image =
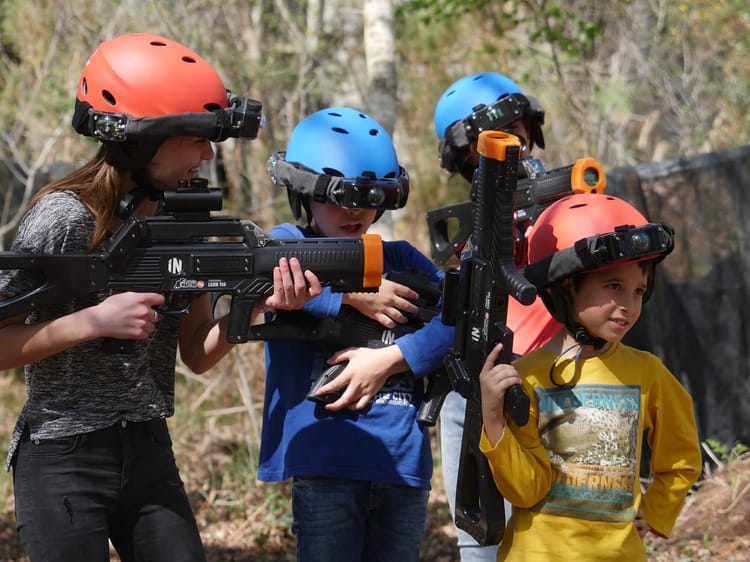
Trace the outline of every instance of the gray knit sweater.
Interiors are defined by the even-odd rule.
[[[134,352],[129,354],[107,354],[102,351],[102,340],[98,339],[80,344],[41,361],[24,367],[27,399],[11,437],[6,467],[9,468],[23,429],[28,425],[32,439],[56,438],[93,431],[111,426],[121,420],[140,421],[171,416],[174,412],[175,365],[179,319],[172,317],[162,317],[150,339],[134,341]],[[86,253],[94,228],[94,216],[73,192],[64,191],[45,196],[23,218],[10,251],[40,253]],[[40,285],[44,280],[39,273],[29,270],[0,271],[0,295],[13,296]],[[29,315],[27,322],[33,323],[53,319],[101,302],[108,294],[101,293],[59,303]]]

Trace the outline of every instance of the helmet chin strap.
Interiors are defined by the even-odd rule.
[[[153,187],[146,171],[147,165],[153,158],[164,139],[161,140],[133,146],[127,148],[115,143],[107,143],[109,151],[109,160],[117,169],[129,171],[136,187],[124,195],[117,206],[116,216],[125,221],[146,198],[155,201],[161,200],[161,192]]]
[[[132,215],[136,208],[147,198],[152,201],[159,201],[162,195],[160,191],[154,188],[147,176],[145,168],[131,171],[132,177],[136,185],[136,187],[124,195],[119,202],[116,214],[121,220],[125,220]]]
[[[608,342],[601,338],[591,335],[583,325],[570,321],[566,321],[565,324],[567,329],[578,343],[582,345],[589,345],[593,346],[594,350],[599,350]]]
[[[575,382],[579,375],[579,365],[584,346],[589,345],[593,346],[594,350],[600,350],[608,341],[591,335],[582,324],[566,320],[564,323],[566,328],[576,341],[576,343],[561,352],[559,356],[555,359],[550,367],[549,374],[550,381],[557,387],[575,386]],[[567,353],[576,347],[578,348],[574,357],[574,374],[572,378],[569,382],[558,382],[555,378],[554,371],[559,362],[564,358]]]
[[[608,342],[600,337],[594,336],[581,324],[573,320],[571,311],[569,306],[571,297],[570,288],[561,288],[561,293],[557,301],[557,303],[561,310],[560,318],[565,326],[568,332],[572,335],[576,342],[582,346],[588,345],[592,346],[595,351],[599,350]]]

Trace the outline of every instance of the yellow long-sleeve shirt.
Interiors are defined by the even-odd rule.
[[[521,428],[509,422],[496,446],[492,447],[483,431],[480,447],[488,459],[498,490],[515,506],[498,553],[498,560],[542,562],[546,560],[645,560],[645,549],[633,523],[639,504],[652,530],[665,537],[670,533],[686,495],[701,473],[701,454],[691,397],[655,355],[618,343],[601,356],[578,361],[577,369],[573,360],[559,362],[554,371],[555,382],[574,382],[573,386],[558,387],[550,380],[550,368],[557,357],[540,348],[515,362],[531,400],[530,422]],[[654,478],[642,498],[639,477],[643,432],[652,451],[651,466]]]

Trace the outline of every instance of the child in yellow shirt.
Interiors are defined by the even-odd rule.
[[[656,356],[620,343],[638,319],[644,303],[652,293],[655,265],[673,249],[673,231],[669,225],[649,222],[628,203],[609,195],[581,194],[568,197],[550,206],[539,218],[529,237],[529,262],[524,275],[538,287],[549,312],[565,326],[545,345],[509,365],[494,365],[500,346],[491,352],[480,375],[484,429],[480,445],[489,462],[497,488],[513,505],[513,514],[507,526],[497,560],[646,560],[643,538],[649,531],[664,537],[669,534],[688,491],[701,474],[701,456],[691,396]],[[530,422],[521,428],[503,417],[503,394],[512,384],[522,384],[532,400]],[[653,480],[642,495],[638,475],[644,433],[651,451]]]

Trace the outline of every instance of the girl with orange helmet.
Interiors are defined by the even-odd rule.
[[[484,427],[479,446],[487,457],[498,489],[514,506],[498,554],[498,560],[556,560],[560,558],[610,560],[647,560],[642,538],[649,532],[668,537],[686,494],[701,473],[701,456],[691,397],[655,355],[622,344],[621,340],[637,321],[652,289],[655,265],[673,249],[673,229],[665,223],[649,223],[636,209],[620,199],[607,195],[577,194],[554,203],[540,215],[529,236],[529,263],[524,275],[536,285],[549,311],[564,326],[549,342],[510,365],[495,365],[500,346],[491,352],[480,375]],[[503,417],[503,395],[512,384],[522,384],[531,399],[530,422],[521,428]],[[652,451],[651,466],[653,481],[642,494],[639,475],[643,435]]]
[[[160,317],[155,309],[165,304],[165,296],[154,293],[125,292],[113,294],[94,294],[0,321],[0,337],[4,341],[0,370],[24,366],[27,398],[11,438],[6,468],[13,468],[17,525],[31,561],[108,561],[110,539],[122,560],[203,561],[205,556],[192,511],[174,459],[166,418],[173,415],[176,350],[188,367],[199,374],[214,365],[232,347],[225,339],[227,318],[214,318],[208,295],[196,296],[187,315]],[[174,41],[148,34],[131,34],[103,42],[91,56],[80,78],[73,128],[102,142],[97,155],[80,169],[42,189],[23,218],[12,247],[14,251],[51,254],[80,254],[97,250],[130,214],[157,214],[160,193],[198,176],[202,162],[214,158],[211,143],[231,137],[254,138],[261,123],[260,103],[230,94],[213,68],[194,52]],[[299,268],[299,262],[282,260],[274,273],[275,293],[259,306],[295,309],[322,290],[316,276]],[[30,270],[0,271],[0,299],[31,291],[43,281]],[[102,346],[106,338],[133,340],[133,353],[107,353]]]

